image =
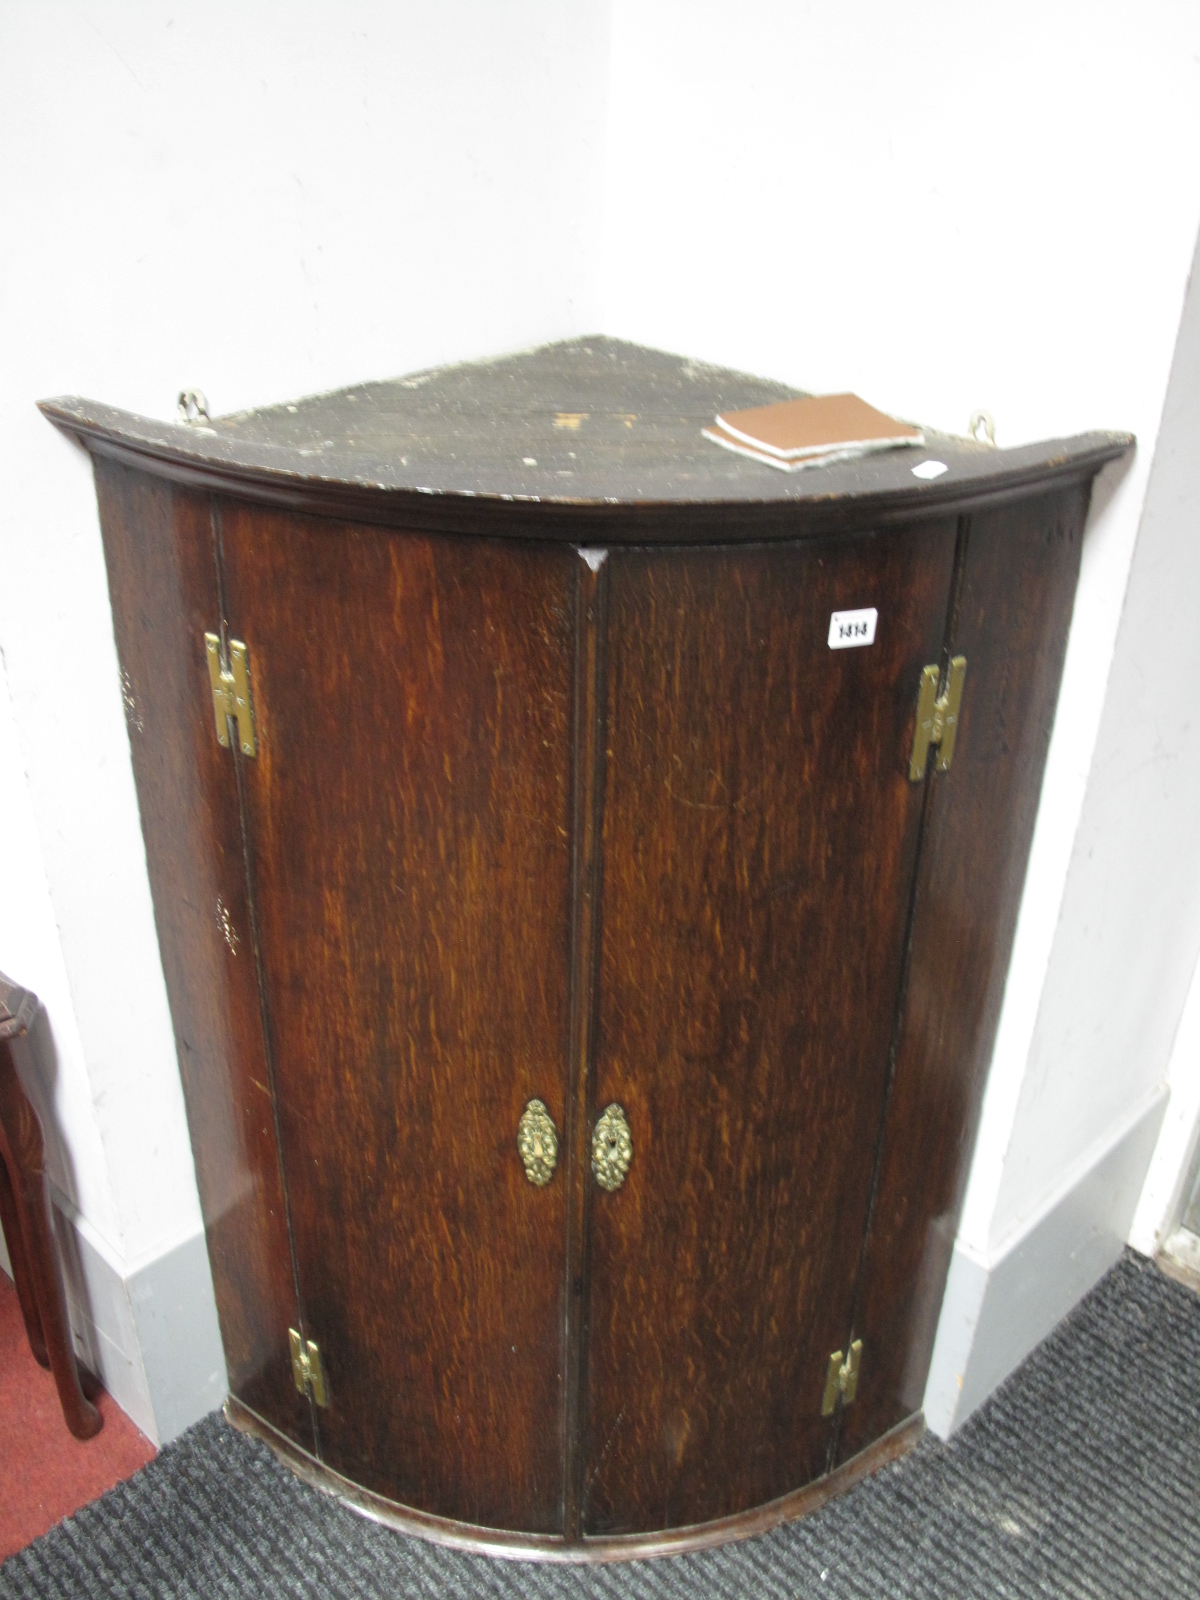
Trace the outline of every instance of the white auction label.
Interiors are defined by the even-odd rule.
[[[838,611],[831,613],[828,640],[829,649],[842,649],[868,646],[874,643],[878,613],[875,607]]]

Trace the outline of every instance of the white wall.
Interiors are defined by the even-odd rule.
[[[1014,1230],[1067,1165],[1082,1158],[1145,1098],[1160,1090],[1200,943],[1200,547],[1200,260],[1196,255],[1185,302],[1086,794],[991,1226],[992,1245]]]
[[[62,954],[55,966],[45,903],[6,894],[0,902],[0,958],[49,1000],[63,1063],[64,1120],[73,1146],[75,1200],[92,1244],[129,1277],[197,1236],[199,1212],[135,801],[89,463],[35,412],[37,398],[73,391],[164,418],[184,385],[206,389],[214,413],[588,330],[599,323],[603,116],[609,21],[603,4],[526,3],[169,5],[136,0],[36,5],[0,2],[0,484],[0,636]],[[0,804],[21,803],[6,767]]]
[[[1153,1060],[1161,1057],[1182,985],[1189,984],[1171,1047],[1166,1075],[1171,1100],[1131,1232],[1131,1244],[1153,1254],[1178,1221],[1200,1131],[1200,818],[1200,633],[1193,621],[1200,611],[1200,263],[1198,239],[1143,522],[1114,662],[1113,685],[1098,748],[1097,773],[1104,777],[1094,818],[1086,811],[1075,861],[1091,877],[1101,838],[1107,845],[1096,874],[1105,888],[1099,932],[1104,944],[1085,979],[1125,1038]],[[1139,947],[1135,964],[1114,971],[1112,932],[1126,921]],[[1079,956],[1088,961],[1089,918],[1077,919]],[[1131,763],[1118,732],[1122,714],[1133,734],[1125,736],[1141,758]],[[1101,987],[1111,979],[1119,985],[1119,996],[1103,996]],[[1178,629],[1165,624],[1176,617],[1187,620]],[[1063,983],[1072,976],[1064,959]]]
[[[1153,1254],[1171,1224],[1196,1138],[1200,1096],[1200,986],[1195,977],[1200,934],[1200,631],[1194,626],[1200,595],[1200,240],[1184,305],[1089,778],[1040,996],[1027,995],[1019,1011],[1022,1028],[1036,1002],[1036,1022],[1025,1058],[999,1044],[983,1119],[989,1142],[976,1154],[967,1209],[955,1248],[925,1403],[929,1426],[944,1434],[959,1424],[1118,1257],[1126,1240]]]

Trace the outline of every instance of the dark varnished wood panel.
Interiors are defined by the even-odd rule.
[[[230,1385],[234,1394],[307,1449],[313,1446],[310,1407],[294,1390],[287,1329],[295,1319],[296,1306],[254,960],[232,755],[217,744],[203,634],[217,627],[220,613],[208,499],[102,461],[96,461],[96,480],[129,732],[159,942],[172,1016]]]
[[[331,1404],[317,1413],[319,1456],[340,1474],[421,1511],[501,1528],[550,1533],[562,1529],[564,1170],[541,1190],[527,1182],[516,1149],[517,1122],[529,1097],[541,1097],[563,1133],[569,1029],[571,738],[576,557],[568,551],[420,538],[229,507],[222,514],[229,630],[249,646],[260,755],[245,767],[255,886],[304,1317],[325,1361]]]
[[[972,517],[952,648],[969,662],[952,771],[932,777],[913,922],[910,967],[871,1229],[866,1252],[858,1327],[864,1346],[857,1401],[844,1415],[838,1458],[845,1459],[920,1407],[999,1016],[1065,653],[1089,490],[1078,489]]]
[[[103,1427],[101,1415],[85,1394],[73,1345],[62,1274],[55,1238],[42,1123],[26,1087],[38,1083],[41,1059],[32,1035],[40,1015],[36,997],[0,974],[0,1217],[17,1295],[34,1359],[52,1371],[67,1427],[78,1440],[91,1438]]]
[[[633,1166],[621,1191],[592,1193],[585,1528],[593,1536],[674,1527],[732,1514],[793,1491],[826,1470],[833,1430],[819,1412],[828,1357],[848,1332],[894,1013],[922,801],[905,773],[919,671],[940,649],[950,591],[956,525],[945,521],[913,529],[796,546],[610,555],[604,871],[594,1109],[618,1100],[632,1123]],[[826,645],[831,611],[874,604],[881,614],[874,646],[834,652]]]

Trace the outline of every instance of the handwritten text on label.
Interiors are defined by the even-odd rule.
[[[831,614],[828,639],[829,649],[842,649],[868,646],[874,643],[878,613],[875,607],[844,611],[836,611]]]

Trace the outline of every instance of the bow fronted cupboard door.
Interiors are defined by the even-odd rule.
[[[49,416],[92,449],[131,750],[230,1384],[227,1412],[305,1474],[397,1526],[478,1548],[604,1559],[696,1545],[770,1526],[895,1455],[920,1433],[920,1406],[1007,968],[1061,671],[1092,476],[1132,441],[1100,433],[1004,453],[939,439],[944,476],[915,480],[906,451],[787,476],[718,450],[700,438],[713,413],[787,398],[782,387],[607,340],[591,340],[189,427],[159,424],[80,401],[47,403]]]
[[[396,1501],[480,1525],[548,1533],[561,1531],[565,1183],[527,1183],[515,1139],[524,1106],[536,1097],[562,1128],[568,1056],[574,555],[551,545],[516,552],[493,541],[455,542],[226,506],[219,517],[228,628],[250,652],[259,755],[243,767],[249,855],[305,1337],[317,1344],[327,1395],[314,1414],[320,1459],[342,1475]]]
[[[940,660],[954,565],[957,525],[953,518],[850,539],[710,551],[615,552],[609,564],[607,718],[595,1104],[624,1107],[635,1154],[621,1190],[592,1192],[585,1532],[599,1535],[701,1523],[774,1500],[827,1470],[835,1421],[821,1412],[830,1353],[848,1349],[919,840],[923,789],[908,778],[914,695],[924,665]],[[829,649],[830,613],[852,607],[880,611],[871,648]]]

